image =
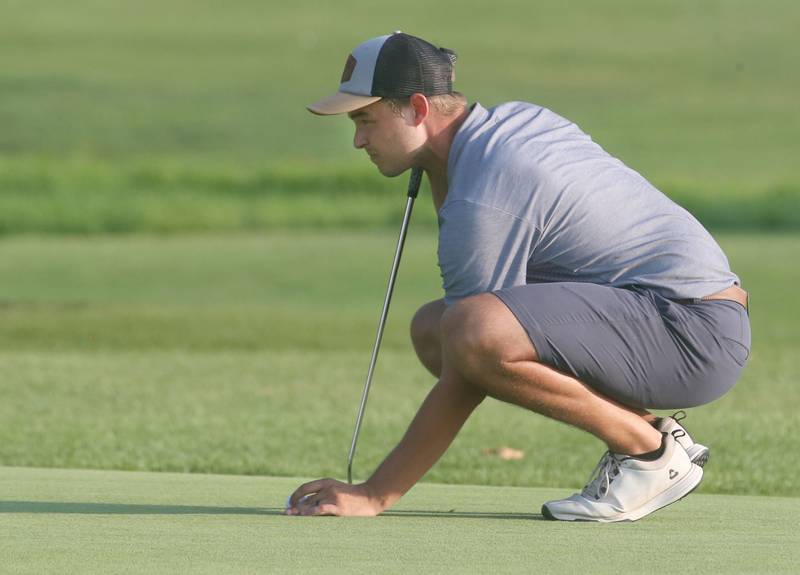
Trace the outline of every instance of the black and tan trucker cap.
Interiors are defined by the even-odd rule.
[[[448,94],[453,91],[454,65],[457,57],[454,51],[438,47],[424,40],[398,31],[392,34],[373,38],[357,46],[347,58],[338,92],[307,107],[313,113],[320,115],[331,115],[351,112],[384,98],[406,98],[417,92],[429,96]]]

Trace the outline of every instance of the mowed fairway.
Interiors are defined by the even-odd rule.
[[[479,7],[455,1],[390,3],[356,0],[341,3],[238,0],[221,4],[185,0],[121,2],[6,2],[0,10],[0,544],[0,573],[353,573],[476,572],[611,573],[798,573],[797,517],[800,507],[799,329],[800,190],[797,175],[798,138],[796,40],[800,4],[789,0],[694,2],[690,0],[581,2],[499,0]],[[458,51],[456,88],[487,107],[511,100],[533,101],[573,120],[597,141],[712,228],[752,297],[753,350],[741,382],[722,400],[690,411],[685,425],[712,450],[703,483],[688,499],[634,524],[605,526],[542,521],[540,503],[581,487],[605,447],[585,433],[491,399],[481,405],[444,457],[396,507],[374,520],[284,517],[284,499],[302,480],[345,476],[347,453],[402,212],[404,179],[384,179],[353,145],[353,125],[346,117],[319,119],[304,106],[335,89],[345,57],[357,42],[398,28]],[[365,479],[398,440],[435,380],[417,362],[408,337],[409,320],[422,303],[441,297],[436,259],[436,218],[425,183],[415,213],[355,461],[355,478]],[[504,446],[522,456],[508,461],[495,455]]]
[[[540,521],[540,503],[581,486],[603,448],[588,435],[494,400],[481,406],[443,459],[395,509],[374,521],[290,518],[279,515],[287,494],[305,477],[343,476],[350,436],[395,240],[392,231],[199,237],[9,238],[0,241],[0,465],[0,556],[11,572],[347,572],[472,571],[615,572],[647,567],[649,561],[681,566],[681,572],[791,572],[796,566],[798,494],[796,478],[798,425],[797,306],[787,293],[800,279],[797,268],[785,265],[799,251],[800,238],[792,235],[722,235],[719,239],[753,295],[754,349],[741,383],[721,401],[689,412],[689,429],[712,447],[712,458],[700,489],[688,499],[632,526],[563,525]],[[400,437],[433,380],[415,361],[406,331],[410,317],[421,302],[439,297],[434,234],[412,228],[355,464],[355,476],[365,477]],[[483,449],[502,446],[524,450],[523,460],[506,461],[484,455]],[[80,468],[196,472],[189,474],[84,471]]]
[[[300,476],[343,476],[352,427],[378,318],[395,239],[393,232],[158,238],[7,238],[0,243],[0,397],[0,465]],[[741,382],[719,402],[689,411],[688,428],[712,447],[712,459],[701,492],[799,496],[796,469],[800,426],[795,410],[800,402],[796,300],[789,297],[791,286],[800,283],[798,267],[789,265],[800,249],[800,238],[790,235],[724,235],[719,238],[753,297],[753,352]],[[603,450],[600,443],[584,433],[493,400],[487,400],[470,420],[450,450],[425,479],[438,482],[553,487],[580,486]],[[434,235],[412,227],[355,463],[355,477],[366,477],[400,437],[434,380],[416,361],[406,328],[417,305],[440,296]],[[482,450],[502,445],[525,451],[523,460],[505,461],[483,455]]]
[[[683,573],[796,573],[800,538],[795,528],[800,499],[749,496],[695,495],[639,523],[610,525],[557,523],[543,520],[537,511],[540,503],[561,493],[552,489],[421,484],[413,489],[396,508],[375,519],[352,519],[288,517],[281,515],[283,500],[300,479],[226,476],[0,468],[0,551],[4,570],[15,573],[69,572],[92,573],[159,572],[221,573],[489,573],[493,572],[542,573],[609,573],[650,572],[671,566]]]

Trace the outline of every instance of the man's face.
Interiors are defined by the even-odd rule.
[[[403,109],[402,114],[398,114],[387,102],[382,100],[348,114],[355,125],[354,146],[358,149],[364,149],[382,174],[389,177],[397,176],[413,165],[414,157],[424,142],[424,135],[413,123],[413,110],[409,107]]]

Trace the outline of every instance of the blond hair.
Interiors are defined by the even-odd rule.
[[[466,97],[461,93],[456,91],[446,94],[431,96],[427,98],[432,108],[440,115],[447,117],[452,116],[460,112],[466,107],[467,103]],[[409,98],[385,98],[383,101],[389,105],[394,113],[398,116],[402,114],[402,109],[409,105]]]

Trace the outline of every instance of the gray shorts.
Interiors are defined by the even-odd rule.
[[[542,362],[573,376],[603,394],[629,406],[653,409],[687,408],[708,403],[720,397],[734,385],[749,356],[751,337],[748,314],[741,304],[725,300],[693,300],[673,301],[644,288],[623,289],[587,283],[539,283],[493,292],[512,312],[527,332]]]

